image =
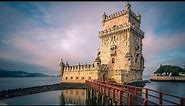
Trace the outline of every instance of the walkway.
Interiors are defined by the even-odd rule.
[[[110,104],[113,105],[179,105],[183,106],[184,104],[184,98],[175,96],[170,94],[163,93],[158,91],[146,88],[133,86],[127,85],[123,85],[115,83],[105,81],[91,80],[87,80],[86,83],[90,88],[92,91],[91,93],[97,97],[96,98],[102,97],[109,98],[110,100]],[[96,96],[97,94],[99,96]]]

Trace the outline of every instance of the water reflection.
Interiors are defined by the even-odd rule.
[[[70,89],[66,90],[63,90],[61,91],[60,102],[61,105],[68,104],[80,104],[85,105],[86,104],[86,100],[87,96],[86,98],[87,90],[85,89]]]
[[[93,90],[89,89],[70,89],[66,90],[62,90],[61,92],[60,99],[60,105],[67,105],[71,104],[78,105],[99,105],[108,104],[106,105],[110,104],[110,100],[104,96]]]

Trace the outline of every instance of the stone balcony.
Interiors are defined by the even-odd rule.
[[[133,25],[129,24],[122,24],[120,25],[115,26],[111,28],[110,28],[100,31],[99,30],[99,35],[100,37],[106,35],[121,31],[128,29],[132,29],[140,35],[144,37],[144,32],[141,30],[139,30],[141,29]]]

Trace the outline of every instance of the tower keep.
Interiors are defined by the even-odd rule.
[[[144,59],[142,53],[142,40],[144,37],[144,33],[140,28],[141,20],[141,16],[140,14],[136,15],[131,9],[131,4],[127,3],[124,8],[124,10],[114,13],[110,15],[106,15],[104,11],[104,13],[102,17],[103,18],[102,23],[102,27],[103,27],[102,31],[99,32],[100,44],[100,57],[102,64],[108,64],[108,70],[106,74],[107,81],[108,80],[113,80],[120,83],[128,82],[142,79],[142,73],[144,69]]]

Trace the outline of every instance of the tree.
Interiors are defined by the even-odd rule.
[[[164,65],[160,65],[160,67],[156,70],[157,71],[153,73],[158,74],[166,73],[166,75],[170,75],[168,74],[172,73],[172,76],[179,76],[180,71],[181,72],[185,72],[185,69],[182,68],[178,66]]]

